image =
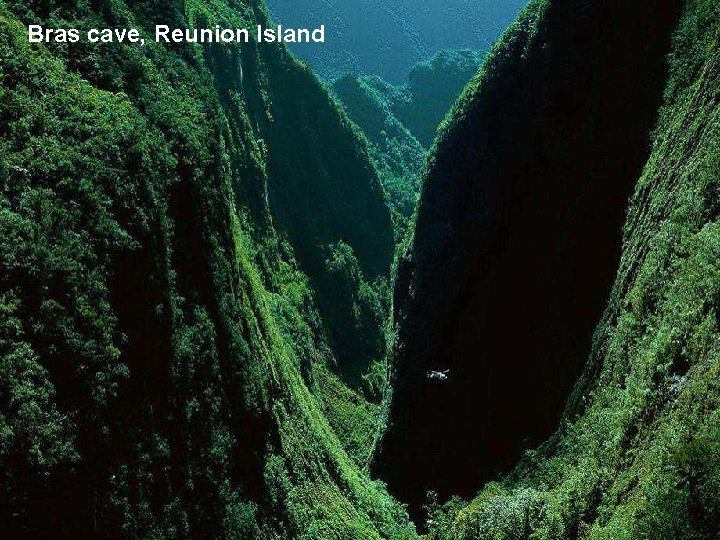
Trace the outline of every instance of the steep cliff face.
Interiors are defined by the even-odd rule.
[[[307,274],[315,291],[320,314],[328,330],[336,359],[338,371],[347,383],[357,387],[372,362],[382,360],[385,355],[385,338],[382,330],[388,303],[379,291],[386,289],[394,248],[393,225],[383,190],[364,144],[345,115],[340,115],[336,104],[307,67],[302,66],[285,52],[272,47],[259,49],[266,68],[268,87],[277,89],[272,98],[273,109],[265,130],[260,130],[272,152],[267,155],[267,177],[268,203],[278,229],[289,239],[302,270]]]
[[[419,190],[420,174],[427,150],[433,143],[438,127],[467,83],[477,71],[483,55],[470,50],[444,51],[439,52],[430,60],[413,66],[406,84],[399,86],[393,85],[374,75],[347,74],[334,81],[332,88],[349,115],[367,137],[372,160],[376,167],[387,196],[387,200],[392,212],[397,245],[405,239],[409,221],[416,207]]]
[[[444,495],[472,493],[482,482],[513,462],[524,446],[549,435],[558,422],[564,404],[588,354],[593,329],[603,312],[619,257],[621,227],[627,200],[648,156],[649,138],[666,78],[666,55],[682,2],[534,1],[499,43],[455,107],[429,159],[412,244],[401,261],[395,291],[396,336],[393,353],[388,431],[377,452],[375,468],[392,490],[417,508],[430,488]],[[448,382],[428,380],[427,371],[450,369]]]
[[[586,538],[590,540],[628,538],[716,539],[720,534],[720,48],[720,4],[711,0],[690,0],[687,4],[670,56],[670,74],[652,145],[652,151],[630,201],[619,268],[608,307],[595,335],[593,349],[583,375],[573,393],[561,427],[549,442],[527,456],[509,477],[486,487],[468,506],[445,522],[441,511],[430,538]]]
[[[0,524],[9,537],[321,537],[333,534],[373,538],[413,536],[402,509],[354,465],[320,411],[316,377],[335,363],[332,322],[323,318],[323,280],[338,264],[320,267],[324,246],[340,242],[354,279],[339,271],[333,277],[352,298],[376,295],[359,286],[386,273],[392,248],[390,218],[364,145],[317,81],[281,48],[211,46],[29,45],[24,23],[77,28],[155,25],[252,27],[267,20],[262,2],[12,2],[0,2]],[[291,208],[277,194],[285,189],[296,197]],[[308,236],[300,239],[290,233],[297,228]]]

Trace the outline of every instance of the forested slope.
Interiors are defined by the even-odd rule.
[[[720,5],[710,0],[689,0],[670,55],[671,72],[654,135],[651,154],[632,196],[624,231],[623,252],[609,305],[596,331],[590,359],[568,405],[562,425],[554,437],[536,451],[528,453],[510,477],[486,487],[468,507],[456,515],[452,527],[440,511],[432,538],[516,538],[521,537],[609,539],[628,538],[717,539],[720,535]]]
[[[428,150],[436,139],[437,129],[465,86],[476,73],[486,53],[465,49],[461,50],[441,50],[428,60],[417,64],[410,71],[407,82],[398,92],[390,94],[393,110],[397,116]]]
[[[497,472],[512,466],[524,447],[542,442],[557,427],[564,405],[589,353],[592,333],[607,301],[620,254],[621,227],[628,199],[649,155],[650,132],[657,116],[667,72],[666,57],[683,2],[572,1],[534,1],[501,40],[456,105],[427,163],[412,243],[400,262],[394,300],[396,331],[392,360],[392,398],[388,413],[388,430],[375,457],[376,470],[396,494],[419,510],[428,489],[437,490],[442,497],[472,494]],[[450,370],[450,381],[439,382],[426,377],[429,370]]]
[[[377,418],[384,377],[387,288],[398,215],[410,216],[412,202],[391,191],[395,225],[377,172],[411,183],[432,121],[410,127],[401,104],[438,104],[449,97],[437,76],[453,58],[426,63],[404,89],[364,76],[340,79],[335,89],[367,136],[363,136],[312,72],[277,45],[28,45],[26,24],[76,28],[168,25],[246,27],[269,23],[263,0],[119,0],[90,2],[0,0],[0,529],[6,537],[99,538],[416,538],[405,508],[366,474]],[[397,271],[387,428],[377,448],[373,468],[418,518],[428,489],[473,499],[430,506],[427,524],[432,539],[493,538],[643,538],[714,539],[720,534],[720,372],[720,6],[713,0],[534,0],[493,51],[445,120],[422,175],[420,206]],[[404,10],[419,9],[427,25],[437,21],[438,5],[396,2]],[[446,383],[428,379],[429,370],[450,370]],[[474,21],[467,11],[450,6],[448,12]]]
[[[0,2],[0,527],[8,537],[182,537],[186,538],[413,537],[403,510],[355,465],[339,441],[323,390],[342,370],[357,371],[335,347],[338,333],[374,347],[379,327],[352,323],[352,317],[381,317],[380,293],[370,285],[387,274],[393,247],[390,217],[362,140],[315,78],[280,47],[72,45],[28,45],[25,24],[80,28],[155,24],[249,26],[267,22],[262,2],[216,2]],[[282,199],[283,189],[296,197],[292,208]],[[335,320],[324,316],[328,302],[337,310]],[[328,290],[341,295],[342,303],[327,299]]]
[[[465,86],[477,71],[482,59],[482,54],[469,50],[443,51],[437,53],[431,60],[420,63],[413,67],[406,83],[400,86],[392,85],[376,75],[347,74],[335,80],[332,85],[333,90],[351,118],[368,138],[370,154],[386,192],[388,203],[393,213],[396,240],[399,244],[405,237],[408,223],[415,210],[419,188],[420,174],[427,150],[433,144],[437,128]]]
[[[425,157],[426,151],[417,139],[396,117],[388,97],[388,92],[398,92],[395,88],[375,76],[371,77],[349,74],[337,79],[333,85],[333,89],[349,115],[367,137],[371,156],[387,195],[387,199],[393,213],[397,244],[401,241],[405,234],[408,222],[416,207],[420,172]]]

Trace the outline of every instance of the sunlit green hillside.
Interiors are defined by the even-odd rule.
[[[352,388],[362,389],[357,377],[383,354],[383,301],[393,248],[391,218],[362,138],[311,73],[277,46],[172,46],[28,45],[24,22],[59,27],[151,26],[158,21],[180,27],[198,25],[251,26],[266,21],[263,3],[193,2],[0,2],[0,523],[5,537],[263,538],[412,537],[414,533],[402,508],[360,470],[375,430],[374,412]]]

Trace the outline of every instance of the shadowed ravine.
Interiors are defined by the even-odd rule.
[[[65,28],[136,26],[151,36],[155,25],[249,28],[272,25],[264,0],[0,0],[0,529],[6,538],[301,539],[426,540],[621,539],[717,540],[720,535],[720,7],[718,0],[531,0],[457,100],[422,165],[442,111],[482,59],[472,51],[445,51],[413,69],[406,85],[394,85],[368,74],[350,74],[328,86],[281,44],[113,43],[29,43],[28,24]],[[449,20],[499,0],[439,0],[423,11],[425,21],[444,10]],[[409,0],[324,0],[316,6],[348,4],[365,17],[365,4],[410,6]]]
[[[470,495],[497,472],[513,464],[522,449],[547,437],[557,425],[568,395],[589,352],[592,332],[602,313],[619,260],[621,231],[627,200],[647,158],[649,139],[666,78],[665,59],[682,2],[558,2],[547,6],[535,33],[528,33],[528,19],[508,33],[480,76],[456,106],[451,127],[442,135],[431,157],[421,196],[413,244],[400,262],[394,300],[398,332],[392,359],[390,422],[373,467],[395,493],[417,513],[429,489],[445,495]],[[450,382],[438,383],[425,377],[428,370],[450,369]]]

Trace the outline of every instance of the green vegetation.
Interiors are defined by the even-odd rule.
[[[710,539],[720,535],[720,385],[720,332],[718,315],[720,294],[720,111],[717,104],[720,97],[720,6],[709,0],[689,1],[670,56],[671,72],[650,158],[631,201],[626,227],[620,269],[607,312],[596,332],[590,362],[573,395],[563,426],[550,442],[526,456],[514,473],[501,483],[491,485],[457,515],[453,529],[433,533],[436,538],[512,538],[529,533],[539,538],[581,537],[591,539],[643,538]]]
[[[651,0],[629,3],[617,0],[589,3],[533,2],[495,48],[448,115],[425,168],[416,220],[407,251],[400,258],[394,295],[395,335],[390,373],[393,397],[389,404],[387,429],[375,458],[375,471],[418,517],[428,490],[436,491],[442,501],[453,495],[472,496],[483,483],[514,466],[524,450],[542,443],[557,429],[566,401],[590,351],[590,338],[609,297],[620,256],[621,229],[627,203],[649,154],[649,139],[661,103],[671,36],[678,23],[682,0],[666,3],[662,9],[651,9]],[[443,385],[427,378],[427,371],[449,369],[451,376]],[[577,47],[577,35],[587,46]]]
[[[411,70],[408,82],[402,86],[395,86],[383,81],[380,77],[348,74],[335,80],[332,87],[351,119],[357,124],[368,139],[370,154],[386,193],[389,206],[393,214],[396,244],[400,244],[405,237],[409,221],[415,209],[419,190],[419,179],[427,148],[432,144],[438,126],[461,91],[477,70],[482,58],[481,54],[467,50],[454,51],[440,51],[429,61],[418,64]]]
[[[394,115],[382,89],[383,82],[377,77],[360,77],[353,75],[348,75],[337,80],[333,85],[333,89],[345,107],[350,117],[361,129],[367,138],[371,157],[384,187],[393,216],[396,244],[403,238],[407,229],[407,224],[415,208],[417,198],[420,172],[426,151],[418,141]]]
[[[425,525],[428,539],[712,539],[720,537],[720,9],[715,0],[676,0],[656,10],[653,0],[576,3],[534,0],[504,36],[433,136],[451,101],[479,63],[477,52],[443,52],[412,70],[408,84],[397,87],[375,76],[349,75],[336,80],[331,91],[281,46],[28,44],[27,23],[59,28],[185,26],[251,27],[269,22],[263,1],[205,0],[0,0],[0,529],[6,537],[417,539],[405,506],[367,473],[371,465]],[[451,16],[439,23],[436,2],[419,14],[409,2],[387,0],[381,9],[396,6],[411,28],[474,21],[475,11],[450,2],[441,6]],[[448,382],[428,381],[427,370],[450,366]],[[395,246],[400,249],[392,307],[389,281]],[[496,14],[515,10],[505,1]]]
[[[425,148],[430,148],[436,137],[437,129],[462,90],[476,73],[485,54],[469,50],[444,50],[439,52],[428,61],[417,64],[410,72],[408,83],[397,92],[389,94],[392,104],[392,109],[398,118],[417,138]]]
[[[268,0],[268,6],[274,18],[285,26],[314,28],[322,24],[326,26],[326,43],[321,47],[302,44],[291,45],[291,49],[310,65],[322,77],[331,81],[349,72],[379,76],[393,84],[402,84],[413,66],[428,59],[443,49],[469,49],[486,52],[527,2],[523,0],[446,0],[431,2],[419,2],[415,0],[322,0]]]
[[[195,1],[168,2],[0,2],[0,507],[0,525],[7,536],[202,538],[414,537],[403,508],[354,464],[336,433],[355,456],[366,456],[368,443],[348,434],[346,422],[356,422],[367,432],[377,410],[336,378],[347,367],[334,339],[338,332],[363,344],[376,356],[361,360],[370,367],[382,357],[378,325],[393,247],[390,216],[362,139],[310,72],[278,47],[158,46],[28,45],[24,23],[80,28],[155,24],[249,26],[267,21],[262,2]],[[340,286],[344,297],[334,319],[324,317],[325,295]],[[345,309],[357,314],[358,325],[348,327]],[[341,241],[341,262],[327,252]],[[281,193],[294,195],[294,207],[285,206]]]
[[[433,497],[427,507],[430,539],[490,538],[497,539],[536,538],[628,539],[645,538],[712,539],[720,535],[720,430],[720,360],[720,107],[720,6],[711,0],[688,0],[674,35],[663,104],[652,135],[652,149],[630,201],[622,243],[622,256],[610,300],[594,336],[589,360],[566,408],[560,427],[546,443],[526,454],[512,472],[487,485],[467,503],[454,499],[442,505]],[[432,157],[427,182],[438,182],[455,140],[475,140],[469,126],[478,124],[477,113],[484,103],[496,103],[495,88],[506,88],[509,67],[516,73],[533,65],[536,44],[541,42],[562,12],[557,3],[536,1],[506,36],[455,107]],[[415,230],[415,246],[405,256],[416,267],[425,263]],[[421,205],[430,208],[435,202],[430,193],[434,186],[425,185]],[[414,294],[419,295],[426,284],[414,275]],[[621,13],[628,4],[614,3]],[[555,57],[562,53],[551,45]]]

